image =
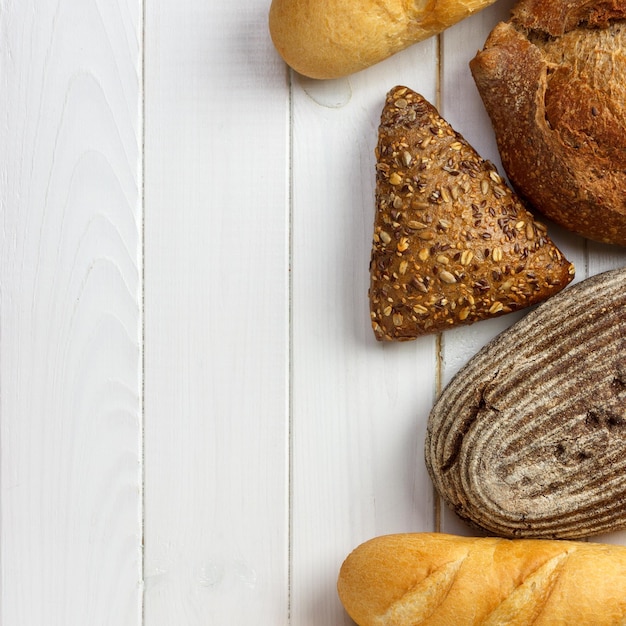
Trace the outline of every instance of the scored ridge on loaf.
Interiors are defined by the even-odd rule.
[[[498,336],[469,361],[444,390],[429,415],[425,448],[425,464],[441,497],[463,519],[489,533],[508,537],[579,538],[626,528],[626,294],[626,268],[591,277],[559,293]]]
[[[560,290],[572,280],[575,270],[550,239],[545,225],[537,221],[497,172],[492,163],[480,157],[467,141],[446,122],[426,99],[403,85],[389,91],[381,116],[376,151],[376,210],[370,268],[370,306],[372,326],[377,340],[403,341],[518,310],[540,302]]]

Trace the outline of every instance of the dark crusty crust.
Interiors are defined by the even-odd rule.
[[[581,26],[586,29],[595,28],[607,28],[614,19],[623,19],[625,7],[622,0],[552,0],[548,2],[544,0],[522,0],[514,7],[512,13],[514,21],[527,30],[535,30],[553,37],[558,37]]]
[[[548,237],[544,225],[536,221],[498,174],[493,164],[483,159],[438,113],[422,96],[402,85],[389,91],[382,113],[376,155],[376,212],[370,268],[371,280],[369,292],[373,330],[377,339],[404,341],[426,334],[500,315],[532,305],[557,292],[571,281],[575,270]]]
[[[626,76],[626,3],[617,1],[561,0],[521,0],[514,8],[511,20],[496,25],[483,48],[470,63],[471,71],[494,128],[504,169],[515,188],[535,208],[564,227],[581,235],[601,242],[626,245]]]
[[[438,492],[460,517],[491,534],[511,537],[578,538],[626,528],[626,268],[595,275],[570,287],[546,301],[487,345],[459,372],[442,393],[429,415],[425,448],[426,465]]]

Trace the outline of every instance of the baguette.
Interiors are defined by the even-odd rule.
[[[594,275],[553,296],[485,346],[446,386],[429,415],[425,445],[425,463],[438,493],[460,518],[491,535],[510,537],[577,539],[626,528],[626,289],[626,267]]]
[[[349,616],[360,626],[564,626],[616,626],[626,624],[626,547],[582,542],[547,540],[512,540],[493,538],[472,538],[430,533],[381,536],[362,544],[349,555],[341,567],[337,587],[340,599]]]
[[[273,0],[269,12],[269,28],[272,39],[277,50],[289,66],[301,74],[318,79],[338,78],[364,69],[379,62],[413,44],[436,34],[464,18],[492,4],[496,0],[441,0],[437,2],[426,0]]]

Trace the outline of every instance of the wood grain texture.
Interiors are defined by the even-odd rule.
[[[436,338],[424,338],[412,346],[382,346],[376,342],[371,329],[368,304],[369,264],[374,223],[375,149],[377,130],[387,90],[397,84],[419,85],[427,98],[436,98],[437,42],[433,39],[402,53],[363,73],[321,84],[293,75],[293,353],[292,478],[292,624],[342,624],[346,619],[335,590],[337,570],[349,547],[374,534],[418,527],[433,527],[432,491],[417,454],[425,418],[434,396],[435,384]]]
[[[0,138],[0,204],[2,215],[0,274],[0,619],[1,624],[42,624],[63,626],[77,624],[138,625],[141,611],[141,319],[140,300],[141,148],[140,2],[60,1],[52,3],[1,3],[0,75],[2,82]]]
[[[514,321],[514,315],[400,346],[377,344],[372,336],[367,302],[368,270],[374,214],[374,145],[385,92],[403,83],[430,99],[482,154],[499,164],[492,132],[466,64],[513,1],[506,0],[364,72],[336,81],[310,81],[288,72],[268,39],[267,0],[236,0],[220,4],[203,0],[56,0],[49,2],[0,0],[0,238],[0,624],[10,626],[256,624],[271,626],[337,626],[351,623],[339,603],[334,584],[343,558],[359,543],[381,533],[444,530],[470,534],[468,529],[437,506],[422,454],[427,417],[438,390],[488,339]],[[577,278],[626,264],[626,253],[552,229],[550,234],[579,271]],[[614,533],[605,540],[624,544],[626,533]]]
[[[267,3],[247,0],[219,4],[187,0],[180,2],[158,2],[146,4],[146,144],[145,295],[146,315],[145,542],[146,623],[152,626],[176,624],[287,624],[288,618],[289,249],[288,172],[289,143],[287,73],[271,46],[267,26]]]

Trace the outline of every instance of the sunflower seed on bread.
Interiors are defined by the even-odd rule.
[[[462,136],[452,128],[422,96],[406,87],[398,85],[388,93],[381,117],[376,150],[376,210],[370,268],[370,306],[373,331],[379,341],[406,341],[427,334],[501,315],[533,305],[558,292],[573,279],[574,269],[548,236],[546,226],[538,222],[500,176],[492,163],[481,158]]]
[[[441,394],[429,416],[425,447],[425,463],[441,498],[462,518],[491,534],[509,537],[557,538],[575,539],[626,528],[626,288],[626,267],[587,278],[550,298],[488,344],[463,367]]]

